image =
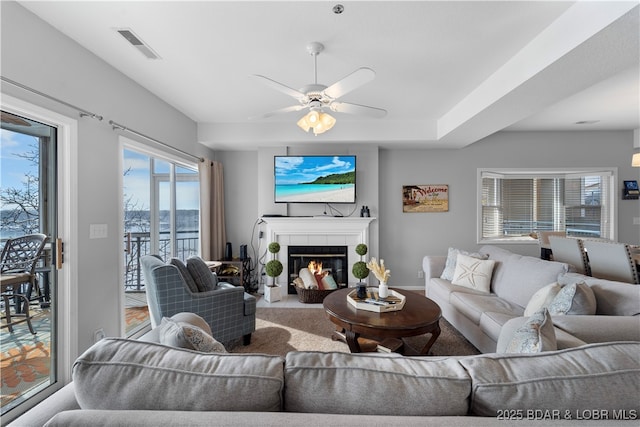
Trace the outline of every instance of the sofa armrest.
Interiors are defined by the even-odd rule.
[[[425,279],[427,283],[432,278],[439,278],[444,270],[446,262],[447,256],[425,256],[423,259],[423,270],[425,274]]]
[[[9,424],[9,426],[24,427],[37,426],[39,427],[45,425],[46,422],[58,413],[69,410],[81,409],[75,397],[74,384],[70,383],[65,386],[32,408]]]

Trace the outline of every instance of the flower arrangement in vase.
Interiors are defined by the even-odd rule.
[[[271,283],[267,283],[265,287],[265,299],[269,302],[274,302],[280,300],[280,287],[275,282],[276,278],[283,272],[283,264],[276,258],[276,254],[280,251],[280,246],[278,242],[271,242],[268,247],[268,251],[272,254],[272,258],[265,266],[265,273],[272,278]]]
[[[367,266],[375,275],[379,282],[379,288],[378,293],[380,299],[386,299],[388,295],[388,289],[387,282],[390,276],[390,270],[386,269],[384,264],[384,260],[380,258],[380,263],[377,262],[376,258],[371,258]]]
[[[361,281],[367,277],[368,277],[370,271],[366,263],[361,259],[366,254],[368,250],[367,245],[361,243],[356,246],[355,251],[360,257],[360,261],[355,262],[352,268],[352,273],[355,277],[359,279],[359,283],[356,285],[357,291],[357,297],[362,299],[366,298],[366,284]]]

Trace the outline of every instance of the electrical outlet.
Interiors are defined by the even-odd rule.
[[[102,328],[100,328],[94,331],[94,343],[96,343],[101,340],[105,338],[106,335],[104,329]]]
[[[640,225],[640,217],[633,217],[633,225]]]
[[[422,269],[418,269],[417,276],[418,279],[423,279],[424,277],[424,271]]]

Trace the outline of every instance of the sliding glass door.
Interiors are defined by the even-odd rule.
[[[136,308],[146,305],[144,282],[140,267],[140,256],[154,254],[168,262],[173,256],[184,260],[192,255],[198,255],[200,246],[199,225],[199,183],[197,165],[156,153],[152,153],[139,146],[125,145],[123,152],[123,184],[125,273],[124,282],[126,306],[126,335],[132,335],[142,327],[146,326],[146,322],[140,322]]]
[[[57,271],[55,267],[57,227],[57,128],[8,111],[2,111],[2,141],[0,155],[1,184],[0,189],[0,246],[4,247],[6,240],[37,233],[45,234],[47,238],[43,254],[36,264],[36,287],[29,290],[28,283],[2,287],[2,292],[10,295],[16,293],[26,295],[29,300],[28,310],[35,333],[31,333],[26,323],[14,324],[11,333],[4,319],[0,330],[2,411],[3,415],[59,380],[56,365],[58,348],[57,343],[57,317],[58,303]],[[23,315],[27,310],[16,303],[15,298],[1,299],[0,308],[3,314]]]

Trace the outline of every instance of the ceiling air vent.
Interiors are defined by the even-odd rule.
[[[133,33],[130,29],[118,29],[117,32],[123,37],[132,45],[141,52],[149,59],[159,59],[159,57],[150,47],[140,40],[140,38]]]

